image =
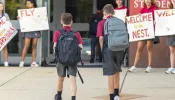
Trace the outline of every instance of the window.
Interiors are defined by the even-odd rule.
[[[66,12],[71,13],[73,17],[73,22],[76,23],[88,23],[89,18],[93,13],[93,0],[66,0]]]
[[[53,54],[53,41],[54,35],[54,31],[50,31],[50,54]]]
[[[82,38],[88,38],[90,36],[88,31],[79,31]]]
[[[25,8],[25,0],[5,0],[5,7],[6,13],[8,13],[11,20],[17,20],[17,14],[18,16],[17,11],[19,9],[21,9]]]
[[[54,14],[53,10],[54,12],[54,7],[53,3],[54,5],[53,0],[50,0],[50,21],[52,24],[53,20],[53,12]]]
[[[108,4],[112,4],[114,7],[115,9],[116,5],[114,1],[115,0],[97,0],[97,9],[98,9],[102,10],[105,5]]]
[[[19,37],[18,39],[19,35],[17,32],[16,36],[14,36],[10,42],[8,44],[8,46],[7,44],[9,54],[14,54],[12,53],[17,54],[19,53],[19,43],[18,45]],[[19,31],[19,30],[18,29],[18,31]]]

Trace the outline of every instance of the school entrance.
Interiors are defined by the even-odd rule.
[[[53,49],[53,42],[52,44],[53,35],[54,31],[59,29],[62,27],[60,23],[60,15],[64,12],[68,12],[72,14],[73,16],[73,26],[74,30],[79,31],[81,34],[85,43],[83,55],[83,59],[89,61],[90,57],[85,52],[90,50],[90,45],[89,32],[88,34],[89,28],[89,23],[88,25],[89,17],[94,13],[95,13],[97,8],[102,9],[105,4],[109,3],[114,5],[115,7],[115,3],[114,0],[36,0],[37,3],[39,7],[47,7],[49,20],[50,30],[46,31],[42,31],[42,37],[39,39],[37,47],[37,53],[36,62],[40,64],[40,66],[45,57],[48,64],[54,60]],[[9,14],[12,24],[18,29],[19,33],[12,39],[8,45],[9,59],[9,64],[12,65],[18,65],[20,61],[22,51],[24,44],[24,39],[22,38],[22,34],[19,29],[20,29],[18,20],[17,19],[17,10],[20,9],[25,8],[25,0],[0,0],[0,1],[4,2],[5,6],[5,12]],[[25,64],[30,64],[31,62],[31,45],[28,51],[28,53],[25,59]],[[0,55],[0,64],[3,64],[4,62],[3,52],[1,52]],[[127,5],[128,1],[129,0],[125,0],[125,5]]]

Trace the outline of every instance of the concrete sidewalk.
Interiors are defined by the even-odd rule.
[[[54,96],[56,92],[57,86],[57,76],[56,69],[54,68],[33,68],[27,67],[23,68],[13,67],[0,67],[0,100],[54,100]],[[144,73],[144,69],[140,69],[135,73],[129,73],[127,77],[122,91],[121,100],[175,100],[175,75],[171,74],[168,75],[163,72],[167,69],[153,69],[153,72],[148,74]],[[86,84],[81,84],[79,77],[77,77],[78,89],[77,100],[108,100],[107,79],[107,77],[102,76],[102,69],[100,68],[81,68],[79,69],[84,79],[85,83]],[[70,100],[71,97],[69,85],[69,80],[67,79],[66,78],[65,82],[63,94],[63,100]],[[126,69],[123,69],[123,71],[121,75],[121,82],[123,79]]]

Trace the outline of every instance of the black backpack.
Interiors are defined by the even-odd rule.
[[[96,35],[97,31],[97,27],[99,22],[103,19],[103,15],[101,15],[93,14],[93,16],[90,22],[89,27],[89,31],[91,34],[92,35]]]
[[[59,30],[61,34],[57,42],[57,44],[55,50],[56,58],[58,62],[66,66],[76,66],[78,62],[82,61],[81,60],[81,49],[78,44],[79,44],[78,41],[78,40],[75,34],[77,33],[73,31],[69,32],[66,32],[68,31],[61,29],[63,30]]]

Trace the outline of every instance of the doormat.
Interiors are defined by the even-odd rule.
[[[127,100],[140,98],[147,97],[142,95],[126,94],[120,94],[120,100]],[[107,95],[102,96],[94,97],[95,99],[102,100],[109,100],[109,96]]]

